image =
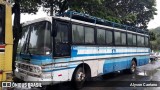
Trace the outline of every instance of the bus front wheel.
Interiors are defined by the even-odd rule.
[[[89,78],[90,78],[90,77],[85,69],[85,68],[80,66],[80,67],[77,68],[74,73],[72,79],[73,85],[74,83],[75,88],[79,89],[83,87],[85,81]]]

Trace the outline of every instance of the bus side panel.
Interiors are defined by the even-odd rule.
[[[11,11],[11,7],[7,4],[6,5],[6,14],[5,27],[5,44],[13,44],[13,39],[12,26],[12,16],[10,15],[12,15]],[[12,52],[12,49],[9,50]]]
[[[1,70],[5,69],[3,68],[4,66],[4,61],[5,57],[4,56],[4,52],[0,52],[0,70]],[[2,81],[2,74],[0,74],[0,81]]]
[[[127,69],[129,65],[128,60],[130,63],[131,59],[130,58],[124,57],[122,58],[116,58],[114,61],[114,71],[123,70],[123,69]]]
[[[98,71],[98,75],[103,75],[104,71],[103,68],[104,70],[105,59],[100,59],[98,63],[99,63]]]
[[[118,58],[106,59],[104,63],[103,70],[104,74],[116,71],[126,69],[130,67],[130,63],[132,59],[132,57],[121,57],[123,58]]]
[[[84,61],[85,64],[86,62],[89,66],[91,70],[91,76],[94,77],[98,75],[98,69],[100,65],[99,64],[98,60],[91,60],[89,61]]]
[[[147,56],[146,56],[144,64],[148,64],[150,59],[149,55]]]
[[[139,56],[135,57],[137,58],[137,66],[141,66],[147,64],[148,64],[149,60],[149,56]]]
[[[109,73],[114,71],[114,59],[108,59],[106,60],[105,61],[103,67],[103,74]]]
[[[5,48],[5,64],[4,62],[5,66],[6,67],[4,67],[6,71],[10,71],[11,70],[12,72],[12,49],[13,49],[12,45],[6,45]]]
[[[4,73],[5,73],[5,76],[3,76],[4,77],[3,80],[6,80],[7,79],[7,80],[10,80],[13,79],[11,78],[11,73],[12,73],[12,49],[13,49],[13,46],[12,45],[7,45],[5,46],[5,61],[4,64],[5,66],[4,66],[4,70],[6,71]],[[8,77],[7,74],[8,74]],[[7,76],[7,77],[6,76]]]

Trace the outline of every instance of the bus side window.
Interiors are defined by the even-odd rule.
[[[3,36],[2,27],[2,23],[0,19],[0,44],[4,43],[3,42]]]
[[[113,43],[113,32],[111,31],[106,31],[106,44],[108,45],[112,45]]]
[[[117,45],[121,45],[121,33],[116,31],[115,33],[114,31],[115,43]]]
[[[4,6],[0,6],[0,44],[4,44],[4,39],[5,36],[4,33],[5,35],[4,31],[5,33],[4,28],[4,17],[5,19],[4,10]]]
[[[149,44],[148,37],[145,37],[145,45],[147,48]]]

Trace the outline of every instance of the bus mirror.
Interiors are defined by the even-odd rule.
[[[58,26],[57,24],[53,24],[52,29],[52,36],[55,37],[57,36],[57,32]]]

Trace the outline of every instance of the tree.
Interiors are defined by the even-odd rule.
[[[95,16],[115,22],[132,26],[138,27],[146,30],[148,22],[152,19],[153,19],[153,16],[156,15],[156,10],[155,5],[156,7],[156,1],[154,0],[79,0],[38,0],[20,0],[21,10],[22,13],[35,13],[37,12],[39,7],[42,6],[45,8],[50,8],[50,10],[46,12],[50,12],[50,15],[53,15],[53,11],[56,13],[62,13],[66,10],[72,10],[88,14]]]
[[[14,62],[16,59],[16,55],[18,43],[21,30],[20,27],[20,7],[19,0],[15,0],[15,3],[12,9],[12,13],[16,14],[15,15],[13,24],[14,24],[13,29],[13,41],[14,39],[13,44],[13,58],[12,56],[13,59],[12,68],[13,72],[15,68],[15,62]]]
[[[156,15],[156,7],[155,9],[156,4],[155,0],[80,0],[82,1],[73,0],[69,6],[70,6],[71,10],[74,10],[90,14],[91,15],[100,17],[114,22],[119,22],[119,23],[128,25],[138,27],[144,29],[148,28],[147,27],[148,22],[152,19],[153,19],[153,16]]]
[[[154,32],[150,31],[149,33],[150,39],[150,41],[152,41],[156,40],[156,36]]]
[[[152,47],[153,50],[160,50],[160,45],[159,47],[160,41],[160,27],[158,27],[154,29],[151,29],[149,34],[150,36],[150,43]]]

